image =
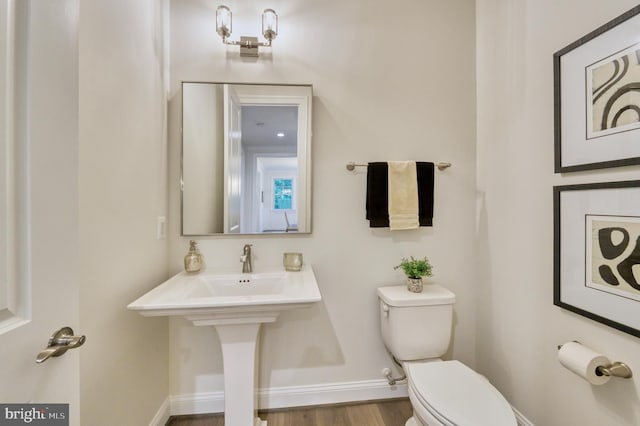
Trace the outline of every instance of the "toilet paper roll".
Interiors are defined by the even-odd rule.
[[[610,360],[603,355],[596,352],[589,348],[584,346],[577,342],[567,342],[558,350],[558,358],[560,363],[565,367],[577,375],[594,385],[602,385],[606,383],[610,380],[610,376],[598,375],[596,371],[598,366],[607,366],[611,364]]]

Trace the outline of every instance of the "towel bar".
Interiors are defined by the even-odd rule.
[[[359,164],[354,162],[350,162],[346,164],[346,168],[347,170],[352,171],[357,167],[366,167],[369,165],[367,164]],[[445,162],[441,162],[439,163],[435,163],[435,166],[441,171],[452,166],[452,164],[450,163]]]

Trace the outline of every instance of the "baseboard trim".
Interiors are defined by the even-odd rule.
[[[260,409],[275,409],[280,408],[310,406],[385,399],[407,397],[408,393],[406,384],[390,386],[385,379],[364,381],[285,387],[266,389],[261,389],[258,393],[258,404]]]
[[[281,387],[262,389],[258,390],[258,409],[271,409],[322,405],[373,400],[378,400],[407,397],[408,393],[406,384],[391,386],[383,379],[362,381],[312,385]],[[169,398],[170,414],[175,415],[214,413],[220,413],[224,411],[224,392],[209,392],[206,393],[173,395]]]
[[[170,396],[170,411],[171,415],[205,414],[206,413],[220,413],[224,412],[224,392],[221,391],[217,392],[205,392],[194,394],[183,394]]]
[[[521,413],[514,407],[512,405],[512,409],[516,417],[518,426],[534,426],[534,424],[530,421]]]
[[[169,420],[170,414],[170,399],[168,396],[163,402],[148,426],[162,426],[166,425],[167,421]]]
[[[385,379],[363,381],[297,386],[281,387],[262,389],[258,391],[258,405],[260,409],[272,409],[323,405],[400,398],[408,397],[408,392],[406,384],[389,386]],[[180,415],[214,413],[224,413],[224,391],[203,393],[174,395],[167,398],[152,421],[150,426],[164,425],[168,419],[170,415]],[[514,407],[512,407],[518,426],[536,426]]]

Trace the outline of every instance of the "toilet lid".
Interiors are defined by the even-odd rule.
[[[410,378],[410,384],[416,396],[424,407],[436,417],[456,426],[517,426],[516,418],[509,404],[501,394],[485,378],[458,361],[445,361],[443,362],[415,363],[407,363],[405,367]]]

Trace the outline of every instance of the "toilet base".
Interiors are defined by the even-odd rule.
[[[416,420],[414,416],[413,416],[407,420],[405,424],[405,426],[421,426],[421,424]]]

